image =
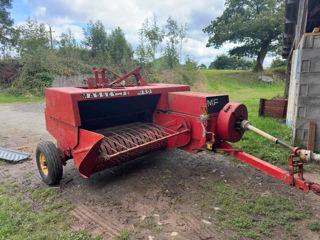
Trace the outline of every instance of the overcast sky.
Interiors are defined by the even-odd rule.
[[[159,25],[164,25],[170,15],[180,23],[186,23],[189,29],[183,47],[183,60],[188,55],[200,64],[202,63],[209,65],[217,56],[228,51],[234,45],[230,43],[224,44],[220,49],[206,48],[208,36],[202,32],[203,28],[210,24],[210,21],[221,15],[224,9],[224,0],[119,0],[13,0],[13,7],[10,11],[13,18],[16,24],[22,24],[28,16],[35,18],[41,23],[50,24],[52,27],[54,37],[58,38],[62,32],[66,32],[69,27],[72,31],[78,41],[84,38],[82,28],[85,27],[89,20],[99,20],[103,22],[107,32],[119,26],[124,31],[126,39],[131,43],[134,50],[139,43],[138,36],[138,32],[146,18],[150,18],[155,14],[158,19]],[[270,64],[272,58],[266,57],[265,66]]]

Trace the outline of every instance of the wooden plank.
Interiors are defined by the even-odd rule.
[[[266,112],[264,116],[268,117],[272,117],[281,118],[282,116],[282,114],[278,113],[268,112],[267,114]]]
[[[309,124],[308,141],[308,150],[314,151],[315,143],[316,127],[316,123],[314,122],[310,122]]]
[[[259,116],[263,116],[264,114],[264,110],[263,112],[264,108],[265,99],[261,98],[260,100],[259,109]]]
[[[279,109],[271,108],[272,109],[268,108],[265,108],[264,111],[264,113],[269,112],[278,113],[282,115],[283,113],[283,109]]]
[[[277,104],[267,102],[266,101],[264,106],[267,107],[283,108],[287,105],[285,103]]]
[[[265,99],[266,102],[277,104],[285,103],[288,101],[285,99]]]

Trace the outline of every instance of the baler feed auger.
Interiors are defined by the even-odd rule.
[[[101,71],[101,79],[98,70],[93,67],[95,78],[88,78],[88,86],[51,88],[46,88],[46,106],[45,113],[47,130],[57,141],[57,147],[51,142],[39,142],[36,153],[37,166],[44,182],[50,185],[59,183],[62,177],[62,167],[68,159],[73,159],[75,165],[82,176],[87,178],[96,172],[112,167],[154,151],[177,148],[193,153],[205,150],[214,151],[222,151],[235,157],[278,179],[306,192],[311,190],[320,196],[320,186],[303,178],[303,166],[308,160],[320,161],[320,155],[308,151],[293,147],[252,126],[248,121],[247,109],[244,104],[230,103],[228,95],[222,95],[192,92],[189,86],[177,84],[147,84],[140,74],[141,66],[124,75],[120,76],[105,67]],[[291,150],[289,158],[289,172],[232,147],[228,142],[236,142],[240,140],[246,130],[254,131],[270,140]]]

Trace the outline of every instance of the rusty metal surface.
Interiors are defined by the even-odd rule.
[[[151,152],[165,148],[167,144],[167,139],[178,134],[181,134],[181,132],[176,132],[170,129],[150,123],[133,123],[118,127],[106,129],[102,129],[97,132],[105,136],[101,143],[99,156],[96,171],[113,166],[117,165],[121,163],[138,157]]]
[[[23,160],[24,160],[30,157],[30,154],[28,153],[21,152],[19,151],[11,150],[3,148],[0,147],[0,159],[17,162]]]

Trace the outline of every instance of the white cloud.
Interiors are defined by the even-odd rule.
[[[45,16],[46,12],[46,8],[42,6],[37,6],[39,7],[36,7],[33,13],[36,17],[41,17]]]
[[[83,33],[82,28],[78,26],[75,25],[66,24],[59,26],[60,25],[56,25],[52,27],[53,32],[52,34],[55,39],[59,40],[59,38],[61,34],[67,32],[69,28],[73,34],[76,40],[78,41],[82,40],[84,36]]]
[[[160,25],[165,25],[167,17],[171,16],[176,19],[179,23],[187,23],[189,28],[187,40],[184,44],[183,53],[184,58],[188,55],[200,63],[208,64],[215,59],[217,55],[227,52],[231,48],[235,46],[234,44],[224,44],[220,49],[206,48],[207,37],[201,30],[211,23],[209,22],[223,13],[225,0],[203,0],[199,1],[191,0],[126,0],[103,0],[57,0],[53,1],[33,0],[23,0],[31,9],[36,9],[32,12],[39,21],[51,25],[54,32],[54,37],[58,37],[63,32],[70,28],[78,41],[83,39],[82,27],[90,20],[96,21],[99,20],[105,25],[107,32],[119,26],[124,32],[127,39],[135,49],[138,44],[138,32],[142,24],[146,18],[150,18],[155,14]]]

